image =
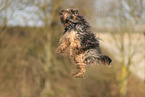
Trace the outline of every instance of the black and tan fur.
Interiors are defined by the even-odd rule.
[[[65,9],[67,10],[62,10],[59,12],[61,23],[64,24],[65,29],[64,30],[63,35],[60,40],[60,45],[57,49],[57,54],[60,54],[65,52],[69,52],[70,57],[73,59],[76,64],[77,71],[75,73],[71,74],[76,77],[84,77],[84,74],[86,70],[86,65],[96,62],[104,64],[108,66],[109,66],[112,60],[107,56],[102,54],[100,49],[99,42],[99,41],[95,36],[89,29],[90,27],[89,25],[83,17],[84,16],[79,15],[78,10],[74,9]]]

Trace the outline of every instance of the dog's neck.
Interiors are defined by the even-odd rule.
[[[64,24],[64,33],[63,34],[70,32],[71,30],[75,30],[76,26],[75,28],[76,24],[71,22],[68,22]]]
[[[89,31],[90,26],[89,26],[88,22],[86,22],[84,18],[81,16],[80,17],[77,21],[71,20],[70,20],[65,23],[64,24],[64,29],[65,27],[64,32],[63,34],[68,33],[72,30],[75,30],[79,32]]]

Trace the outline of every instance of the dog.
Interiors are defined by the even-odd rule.
[[[95,34],[90,31],[90,27],[88,22],[84,19],[84,17],[80,15],[77,9],[66,9],[64,10],[60,10],[59,13],[61,23],[64,25],[64,31],[62,36],[59,41],[60,45],[57,49],[56,52],[58,54],[63,54],[64,52],[68,52],[68,55],[69,53],[71,59],[75,61],[74,62],[76,65],[76,72],[75,72],[71,75],[77,77],[75,78],[81,77],[79,78],[84,78],[84,75],[86,71],[86,65],[89,65],[90,63],[94,63],[96,62],[101,64],[105,64],[106,66],[110,66],[110,64],[112,61],[112,59],[106,55],[103,55],[101,52],[99,41],[99,40],[95,35]]]

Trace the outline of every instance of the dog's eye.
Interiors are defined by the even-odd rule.
[[[61,12],[64,12],[66,10],[61,10]]]

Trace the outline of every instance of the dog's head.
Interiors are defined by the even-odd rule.
[[[79,15],[78,10],[74,9],[67,9],[59,11],[60,21],[61,19],[61,21],[64,25],[68,23],[69,21],[74,22],[76,21],[76,17]]]

